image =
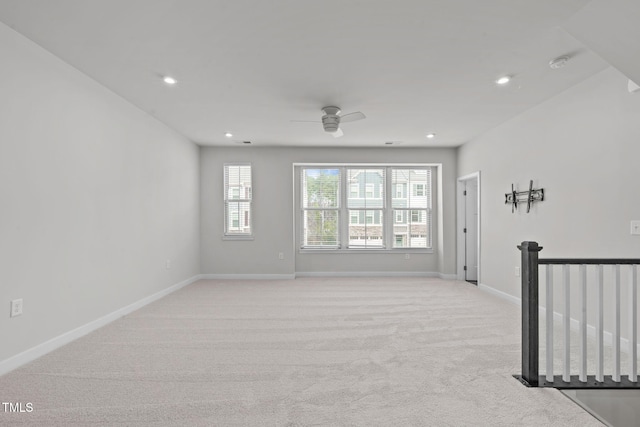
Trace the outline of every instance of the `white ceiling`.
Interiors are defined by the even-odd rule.
[[[379,147],[387,141],[400,141],[402,146],[458,146],[609,66],[606,62],[565,31],[562,26],[590,1],[586,0],[379,0],[243,0],[223,1],[201,0],[0,0],[0,20],[200,145],[231,145],[248,139],[255,145],[333,146]],[[337,139],[324,132],[320,123],[295,123],[290,120],[320,120],[322,106],[337,105],[345,112],[362,111],[368,119],[341,125],[345,135]],[[566,54],[573,56],[564,68],[553,70],[547,65],[551,59]],[[499,87],[493,81],[504,73],[514,76],[509,86]],[[180,82],[169,87],[160,80],[161,75],[172,75]],[[432,141],[424,137],[429,131],[438,134]],[[224,137],[226,131],[234,132],[231,139]]]

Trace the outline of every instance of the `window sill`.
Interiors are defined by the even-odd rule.
[[[387,248],[373,249],[331,249],[309,248],[310,249],[300,248],[297,253],[304,254],[383,254],[387,255],[392,254],[402,255],[407,254],[432,254],[435,252],[433,249],[411,248],[385,249]]]
[[[236,235],[238,236],[230,235],[223,235],[221,240],[230,241],[250,241],[254,240],[254,236],[252,235]]]

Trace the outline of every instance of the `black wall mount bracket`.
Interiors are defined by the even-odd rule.
[[[519,192],[515,191],[513,183],[512,186],[512,191],[505,194],[505,204],[511,204],[512,208],[512,214],[517,208],[519,203],[527,202],[527,213],[531,212],[530,211],[531,205],[535,202],[544,201],[544,189],[533,189],[533,180],[530,180],[529,189],[528,191],[523,191]]]

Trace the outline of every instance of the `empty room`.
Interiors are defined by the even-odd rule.
[[[640,25],[640,3],[633,0],[412,0],[240,1],[171,0],[0,0],[0,425],[335,426],[628,426],[638,418],[637,266],[640,262]]]

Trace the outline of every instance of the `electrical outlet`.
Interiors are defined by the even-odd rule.
[[[521,267],[517,266],[515,268],[515,275],[516,277],[520,277],[520,268]]]
[[[404,257],[407,261],[408,260],[410,259],[410,254],[408,253],[406,253]]]
[[[280,260],[284,260],[284,253],[280,252],[279,251],[278,257]]]
[[[23,299],[17,299],[11,301],[11,308],[10,317],[15,317],[21,315],[23,312]]]
[[[166,268],[167,269],[171,269],[171,260],[167,259],[165,264]]]

